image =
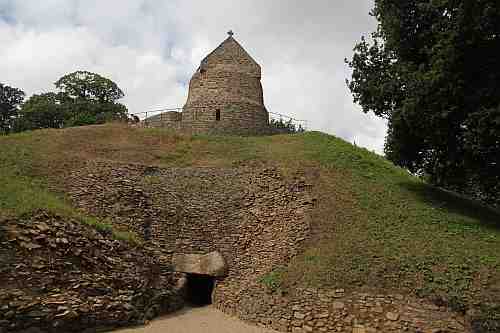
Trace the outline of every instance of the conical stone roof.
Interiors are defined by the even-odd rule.
[[[213,60],[219,63],[223,62],[227,64],[238,64],[240,68],[244,67],[250,72],[255,71],[260,76],[261,71],[260,66],[248,53],[238,42],[234,37],[230,36],[225,40],[215,49],[210,53],[201,61],[200,68],[207,66],[211,60]],[[224,54],[226,56],[219,57]]]

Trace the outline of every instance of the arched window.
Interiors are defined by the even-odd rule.
[[[221,119],[221,114],[220,109],[217,109],[215,113],[216,119],[216,121],[220,121]]]

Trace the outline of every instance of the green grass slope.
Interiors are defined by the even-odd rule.
[[[163,166],[211,166],[230,167],[272,164],[279,167],[285,175],[301,171],[312,184],[319,203],[311,216],[313,235],[303,254],[294,259],[287,268],[278,267],[271,276],[274,284],[284,288],[296,286],[363,288],[374,290],[395,290],[443,300],[460,311],[472,306],[480,307],[488,318],[499,319],[500,287],[500,214],[450,193],[429,186],[377,155],[329,135],[315,132],[267,137],[232,137],[186,136],[156,129],[133,129],[118,125],[104,125],[57,130],[41,130],[0,138],[0,217],[24,214],[38,208],[47,208],[61,214],[78,214],[65,202],[61,181],[65,174],[90,159],[108,159],[130,163],[140,163]]]

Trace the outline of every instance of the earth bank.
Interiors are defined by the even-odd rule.
[[[433,330],[460,331],[462,324],[467,332],[469,322],[481,320],[494,332],[495,310],[500,290],[498,251],[500,238],[495,224],[498,214],[428,186],[381,158],[333,137],[321,133],[255,138],[180,136],[165,131],[127,128],[123,126],[106,125],[60,130],[37,131],[0,139],[0,220],[27,221],[36,209],[44,208],[48,215],[69,221],[67,212],[74,209],[53,192],[67,194],[83,215],[97,216],[97,221],[111,224],[119,231],[136,233],[145,240],[143,246],[167,273],[174,252],[200,252],[215,249],[221,244],[231,263],[229,277],[218,281],[213,299],[219,308],[261,325],[284,325],[282,329],[298,331],[402,330],[417,331]],[[309,304],[309,299],[337,293],[343,289],[343,293],[320,304]],[[18,296],[12,295],[5,303],[14,306]],[[105,229],[101,235],[115,242]],[[459,312],[452,313],[447,308],[450,304]],[[1,241],[6,248],[15,243]],[[11,281],[23,278],[10,275]],[[249,224],[241,230],[242,221]],[[18,269],[27,277],[26,270]]]

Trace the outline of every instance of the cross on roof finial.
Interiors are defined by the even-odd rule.
[[[234,33],[231,29],[229,32],[228,30],[228,34],[231,38],[234,34]]]

